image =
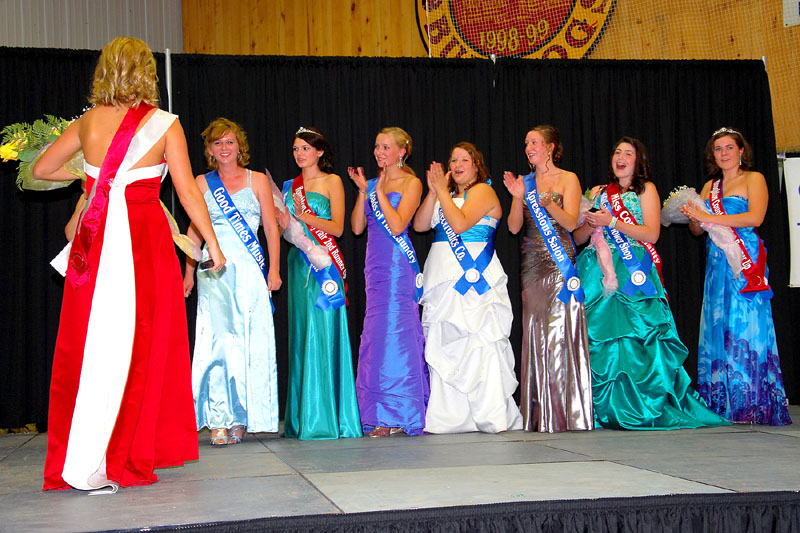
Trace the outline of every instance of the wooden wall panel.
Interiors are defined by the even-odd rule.
[[[773,101],[773,114],[777,144],[780,151],[800,151],[800,27],[783,28],[781,0],[726,0],[720,1],[694,0],[618,0],[606,31],[590,57],[600,59],[751,59],[766,56]],[[416,25],[415,0],[273,0],[258,2],[231,2],[227,0],[183,0],[183,48],[187,53],[338,56],[419,57],[427,55]]]

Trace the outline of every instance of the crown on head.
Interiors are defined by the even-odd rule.
[[[727,127],[721,127],[712,134],[712,136],[715,136],[722,133],[729,134],[741,134],[738,131]]]
[[[311,133],[309,134],[319,135],[318,133],[305,127],[301,126],[294,135],[298,135],[302,133]]]

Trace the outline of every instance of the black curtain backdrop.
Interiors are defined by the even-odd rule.
[[[421,177],[431,161],[446,161],[451,145],[468,139],[482,149],[504,209],[510,207],[510,197],[502,184],[502,172],[528,173],[522,142],[530,126],[546,122],[560,128],[565,151],[561,167],[577,172],[584,189],[605,182],[611,147],[622,134],[640,138],[648,147],[659,192],[663,198],[678,185],[703,186],[703,149],[712,132],[723,125],[740,129],[755,149],[755,168],[766,175],[772,201],[761,231],[769,250],[770,282],[774,289],[773,310],[787,395],[796,403],[800,390],[794,347],[800,339],[788,311],[799,304],[798,292],[787,288],[789,263],[786,198],[779,188],[769,86],[761,61],[556,61],[499,59],[496,64],[481,60],[335,58],[195,55],[172,55],[173,112],[181,116],[195,173],[206,172],[200,133],[213,118],[224,116],[240,123],[248,133],[253,170],[269,169],[278,184],[299,174],[289,148],[294,133],[300,125],[320,127],[332,145],[337,172],[344,178],[348,215],[357,194],[347,177],[346,166],[360,165],[373,177],[377,170],[372,153],[375,134],[385,126],[401,126],[413,136],[413,151],[408,163]],[[43,429],[46,425],[49,380],[64,281],[48,264],[66,242],[62,231],[80,191],[76,185],[57,192],[21,192],[14,187],[15,163],[0,164],[0,246],[4,259],[6,287],[0,333],[3,367],[0,373],[0,428],[35,422]],[[0,125],[37,119],[46,113],[67,117],[79,116],[85,106],[98,51],[0,48]],[[664,261],[664,276],[678,330],[690,353],[684,367],[696,378],[696,354],[704,274],[705,242],[691,236],[685,226],[664,228],[657,246]],[[366,238],[352,236],[348,220],[340,244],[348,265],[350,338],[356,363],[365,303],[363,273]],[[521,304],[519,280],[520,237],[510,235],[502,223],[495,246],[508,276],[515,319],[511,335],[519,373]],[[285,401],[288,329],[286,290],[274,293],[280,400]],[[432,235],[411,233],[420,261],[426,258]],[[163,108],[167,108],[163,55],[157,54]],[[190,339],[193,335],[195,296],[187,300]],[[174,201],[169,180],[162,189],[162,198],[169,207]],[[178,203],[176,217],[184,230],[189,223]]]

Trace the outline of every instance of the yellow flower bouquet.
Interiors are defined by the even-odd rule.
[[[55,181],[37,180],[33,178],[32,169],[45,149],[60,136],[72,121],[51,115],[45,115],[45,119],[39,119],[30,124],[22,122],[9,125],[0,130],[0,156],[3,162],[12,161],[19,161],[16,184],[21,189],[44,191],[57,189],[71,185],[72,181]],[[79,150],[63,167],[78,179],[84,179],[83,164],[83,153]]]
[[[0,156],[3,162],[12,161],[19,161],[16,183],[20,189],[40,191],[53,190],[69,186],[73,181],[60,181],[38,180],[33,177],[32,168],[45,151],[64,131],[73,121],[46,114],[44,119],[35,120],[32,124],[22,123],[11,124],[0,130]],[[196,260],[200,260],[202,256],[200,249],[188,236],[180,233],[177,223],[162,201],[161,205],[173,235],[173,240],[182,251]],[[83,151],[79,150],[62,167],[78,179],[85,180]]]

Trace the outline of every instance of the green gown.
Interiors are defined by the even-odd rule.
[[[304,440],[320,440],[362,436],[362,432],[357,401],[346,310],[344,305],[336,309],[321,310],[314,305],[321,290],[298,248],[292,247],[288,254],[289,340],[289,374],[286,412],[284,424],[284,436]],[[318,217],[330,220],[330,202],[324,195],[306,191],[308,204]],[[345,291],[341,277],[336,273],[332,277],[338,280],[339,290]],[[290,210],[293,215],[293,202],[287,201]],[[314,239],[306,227],[307,237]],[[332,272],[336,272],[336,267],[331,265]]]
[[[689,352],[679,337],[669,305],[655,266],[651,267],[648,278],[658,290],[654,296],[646,296],[640,290],[630,297],[621,290],[631,277],[615,245],[604,231],[613,258],[619,289],[607,298],[603,298],[602,275],[594,247],[589,245],[578,255],[577,266],[585,293],[593,398],[596,423],[604,428],[661,430],[726,425],[727,421],[707,408],[697,392],[690,387],[691,379],[682,366]],[[623,194],[623,203],[641,225],[642,219],[639,196],[630,191]],[[631,238],[632,250],[640,261],[649,252]]]

